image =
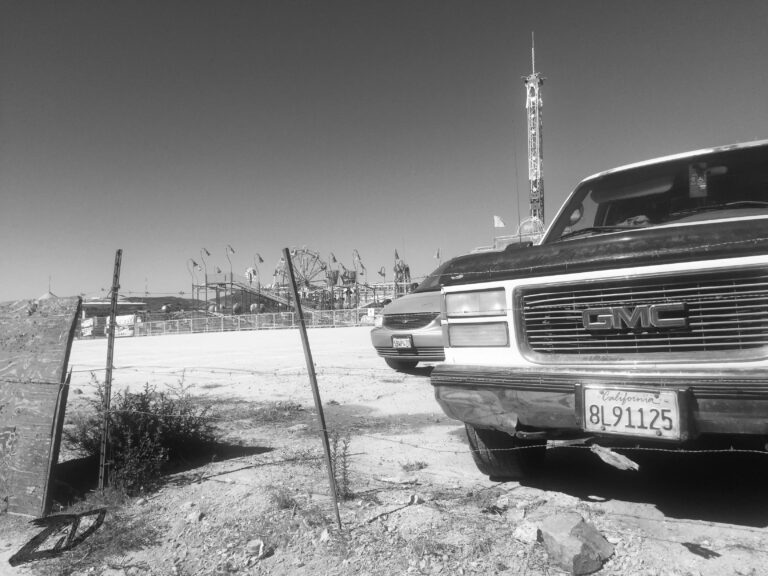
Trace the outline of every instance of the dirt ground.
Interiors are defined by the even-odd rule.
[[[370,347],[369,328],[311,329],[309,334],[327,426],[348,469],[345,487],[351,496],[340,503],[341,530],[337,527],[299,332],[290,330],[118,339],[115,351],[114,390],[182,384],[212,408],[223,436],[222,447],[168,476],[162,488],[131,500],[117,513],[109,512],[100,531],[116,535],[109,555],[98,556],[88,540],[56,560],[40,560],[12,568],[7,560],[39,531],[21,517],[0,514],[0,574],[204,575],[209,574],[493,574],[516,575],[563,574],[536,540],[536,530],[544,519],[567,511],[580,513],[615,546],[615,552],[598,574],[657,576],[762,575],[768,565],[768,458],[759,455],[626,453],[641,465],[639,471],[618,471],[583,448],[551,450],[541,474],[521,482],[494,483],[477,472],[468,451],[461,423],[445,418],[434,399],[427,364],[406,374],[391,371]],[[74,415],[95,392],[94,379],[104,378],[106,341],[76,341],[69,364],[74,368],[67,410]],[[65,504],[96,479],[68,475],[68,464],[62,464],[57,503]],[[74,458],[64,450],[62,460]]]

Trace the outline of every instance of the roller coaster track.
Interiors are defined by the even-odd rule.
[[[253,286],[238,281],[234,281],[233,286],[242,291],[250,294],[259,298],[265,299],[289,307],[293,308],[293,303],[284,297],[280,296],[270,289],[262,287],[260,290],[255,290]],[[313,311],[314,308],[303,303],[302,304],[302,309],[308,311]]]

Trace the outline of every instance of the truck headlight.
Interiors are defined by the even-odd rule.
[[[505,292],[503,288],[497,289],[446,293],[445,298],[446,312],[448,317],[498,316],[506,314],[506,305]]]
[[[382,327],[383,325],[383,314],[379,314],[374,317],[374,326],[377,327]]]
[[[450,324],[448,327],[448,338],[450,347],[505,347],[509,345],[508,326],[506,322],[494,322],[490,323],[474,323]]]

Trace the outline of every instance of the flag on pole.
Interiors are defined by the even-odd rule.
[[[330,253],[331,260],[333,263],[337,263],[337,260],[333,252]]]
[[[501,217],[494,215],[493,217],[494,227],[498,228],[502,228],[505,227],[505,224]]]
[[[398,252],[395,248],[394,255],[395,260],[399,260],[399,257]]]
[[[258,259],[258,263],[264,263],[264,261],[262,257],[258,252],[256,255],[256,256]]]
[[[378,274],[383,277],[385,277],[386,273],[385,267],[383,266],[378,270]]]
[[[440,258],[440,249],[438,248],[435,253],[434,256],[434,258],[439,260]]]

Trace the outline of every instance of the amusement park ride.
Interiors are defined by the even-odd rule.
[[[319,252],[303,247],[289,249],[303,309],[312,310],[328,310],[356,308],[379,304],[409,292],[412,286],[409,266],[395,252],[394,281],[385,282],[386,272],[383,266],[377,273],[382,280],[374,282],[368,280],[367,271],[357,250],[353,250],[351,267],[345,266],[332,252],[326,260]],[[285,259],[281,256],[274,269],[270,282],[263,283],[258,264],[265,264],[261,254],[255,254],[253,266],[247,268],[244,275],[223,272],[217,267],[215,273],[210,273],[191,259],[192,297],[206,303],[207,311],[229,313],[293,310],[290,274]],[[204,273],[204,281],[198,284],[194,273],[195,268]],[[204,249],[204,253],[210,257],[210,252]]]

